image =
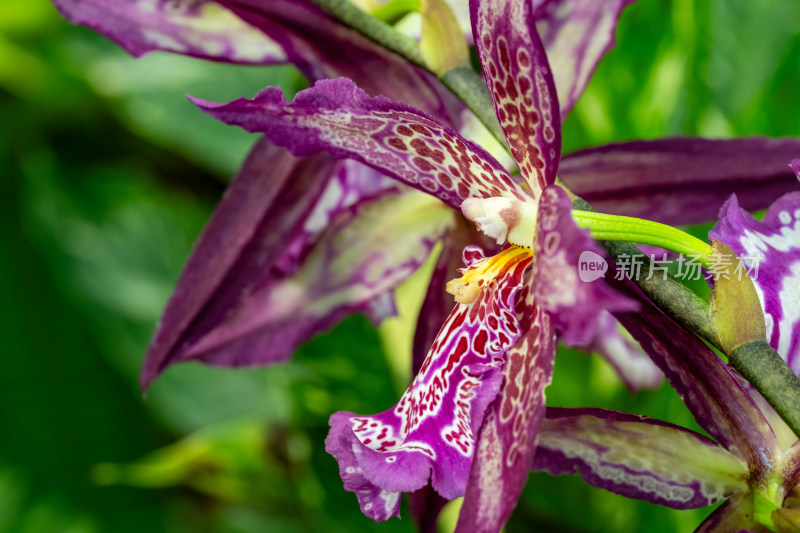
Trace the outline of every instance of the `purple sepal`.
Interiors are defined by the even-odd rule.
[[[226,123],[240,126],[248,131],[265,133],[271,141],[290,150],[295,156],[306,156],[326,151],[337,158],[351,158],[366,164],[395,179],[438,198],[458,209],[465,198],[503,196],[523,201],[529,199],[529,194],[513,180],[497,161],[483,149],[419,110],[381,97],[371,98],[348,79],[318,81],[314,87],[300,92],[292,103],[287,102],[279,88],[271,87],[260,92],[251,100],[239,99],[228,104],[217,104],[191,98],[203,110]]]
[[[141,380],[144,388],[171,363],[193,359],[224,367],[266,364],[287,360],[300,343],[329,328],[350,313],[364,311],[378,321],[393,312],[390,291],[415,271],[452,222],[452,213],[434,199],[414,191],[398,192],[379,180],[374,187],[342,174],[342,169],[354,169],[325,155],[299,160],[264,140],[255,149],[232,184],[196,245],[166,309],[145,360]],[[386,249],[386,240],[397,245]]]
[[[229,307],[221,322],[217,323],[182,354],[183,359],[190,358],[221,366],[239,366],[265,364],[287,359],[299,343],[332,326],[349,314],[367,310],[373,303],[406,279],[421,265],[452,222],[452,214],[438,202],[425,195],[390,192],[375,198],[368,198],[341,213],[318,238],[314,246],[305,257],[301,268],[289,277],[280,274],[266,279],[244,291],[235,293],[234,305]],[[387,248],[386,241],[394,244]]]
[[[404,59],[340,23],[318,6],[307,0],[150,0],[53,0],[63,16],[74,23],[85,25],[114,40],[130,53],[137,57],[152,51],[160,50],[222,62],[269,65],[291,63],[312,81],[343,76],[352,78],[367,92],[412,104],[449,123],[459,124],[463,105],[431,75]]]
[[[615,44],[615,32],[618,20],[624,8],[636,0],[611,0],[607,1],[587,0],[544,0],[533,2],[536,27],[547,52],[547,57],[552,68],[558,95],[562,121],[578,100],[600,60]]]
[[[335,219],[339,214],[366,199],[378,197],[382,194],[390,191],[401,192],[401,185],[371,168],[351,160],[340,160],[334,168],[331,176],[304,223],[302,230],[292,237],[274,268],[287,275],[293,274],[301,265],[303,260],[320,235]]]
[[[583,346],[595,337],[599,313],[603,310],[614,311],[631,311],[639,308],[634,301],[622,296],[607,285],[604,279],[602,270],[584,272],[583,264],[588,262],[606,264],[602,250],[590,236],[588,230],[579,229],[571,216],[571,202],[561,187],[550,187],[544,191],[539,200],[534,281],[535,298],[539,306],[548,312],[560,339],[569,346]],[[599,277],[584,277],[596,273]]]
[[[600,409],[582,408],[578,409],[548,408],[545,420],[541,428],[539,444],[533,464],[533,470],[544,470],[553,475],[578,474],[589,484],[624,496],[678,509],[698,508],[713,504],[730,495],[748,491],[747,479],[749,474],[744,465],[723,448],[708,438],[678,426],[643,416]]]
[[[342,24],[314,3],[307,0],[218,0],[246,22],[262,31],[282,47],[288,60],[312,81],[331,78],[344,77],[353,79],[357,85],[373,96],[381,95],[413,105],[449,124],[460,125],[460,114],[464,106],[430,74],[415,66],[405,59],[368,39],[353,29]]]
[[[715,140],[696,138],[677,138],[619,143],[579,151],[565,156],[560,163],[559,175],[574,193],[589,201],[598,211],[648,219],[672,225],[687,225],[716,220],[719,207],[735,192],[747,210],[763,209],[783,194],[797,189],[797,180],[786,164],[800,153],[800,138],[771,139],[764,137],[750,137],[741,139]]]
[[[736,196],[732,196],[720,211],[720,219],[708,236],[728,245],[748,267],[765,314],[767,340],[786,361],[795,374],[800,375],[800,192],[793,192],[783,196],[770,206],[762,221],[757,221],[740,207]]]
[[[470,0],[470,11],[473,24],[473,34],[484,75],[500,124],[517,165],[535,197],[555,181],[561,154],[561,119],[555,85],[543,44],[537,33],[532,11],[532,2],[508,0]]]
[[[517,314],[527,330],[509,352],[503,372],[503,388],[489,409],[479,436],[478,444],[470,474],[469,483],[456,528],[457,533],[476,532],[499,533],[515,507],[528,477],[528,469],[535,453],[539,430],[545,412],[544,391],[551,381],[555,351],[555,334],[548,315],[536,306],[531,288],[527,285],[518,302]]]
[[[163,314],[146,356],[141,375],[143,389],[171,363],[184,358],[186,351],[203,336],[215,328],[236,305],[239,294],[269,278],[270,268],[281,255],[286,241],[301,233],[307,216],[312,210],[336,164],[332,158],[324,156],[300,160],[263,140],[257,143],[237,176],[232,182],[209,223],[197,242]]]

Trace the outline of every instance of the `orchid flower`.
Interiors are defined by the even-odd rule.
[[[552,74],[528,4],[472,1],[475,40],[500,123],[525,182],[512,178],[489,153],[419,110],[381,97],[371,98],[346,79],[319,82],[288,103],[277,88],[267,88],[254,98],[223,105],[193,100],[214,117],[261,134],[300,157],[325,151],[337,157],[355,159],[459,209],[497,243],[510,245],[489,259],[467,247],[463,276],[447,284],[457,303],[437,337],[418,375],[396,407],[373,417],[341,413],[333,415],[326,447],[338,460],[346,489],[355,492],[365,514],[380,521],[399,512],[399,492],[413,492],[430,483],[441,496],[452,498],[466,494],[461,527],[498,530],[507,519],[524,484],[535,447],[537,432],[544,410],[543,392],[551,378],[556,332],[570,343],[591,339],[598,309],[630,310],[630,303],[614,294],[604,284],[580,284],[574,266],[582,250],[601,250],[571,219],[571,200],[554,183],[561,152],[560,115]],[[233,324],[240,331],[248,327],[246,319]]]
[[[646,302],[642,313],[619,316],[622,322],[647,351],[685,401],[698,423],[714,440],[678,426],[641,416],[598,409],[548,409],[533,467],[554,474],[577,473],[590,484],[623,495],[679,509],[703,507],[728,498],[697,531],[795,531],[800,525],[800,441],[757,391],[697,339],[676,325]],[[753,277],[768,326],[768,341],[799,376],[800,280],[800,191],[782,196],[770,208],[762,221],[757,221],[739,207],[735,196],[721,209],[721,219],[709,235],[731,247],[741,257],[761,253],[764,258],[753,266]],[[800,159],[790,165],[800,179]]]
[[[384,256],[387,269],[403,264],[379,286],[359,288],[357,276],[335,289],[313,282],[301,270],[332,269],[341,250],[324,243],[335,240],[335,230],[321,231],[337,217],[349,219],[337,225],[337,232],[348,232],[363,217],[420,193],[388,181],[372,169],[355,162],[303,163],[262,141],[255,146],[188,263],[151,346],[141,377],[144,388],[170,364],[192,358],[220,365],[266,364],[288,358],[302,341],[327,329],[350,312],[364,311],[377,322],[394,312],[391,291],[420,265],[437,241],[460,242],[467,236],[473,243],[479,236],[454,222],[447,206],[429,201],[429,225],[414,237],[398,216],[393,241],[407,240],[406,255]],[[294,63],[311,80],[329,76],[348,76],[371,94],[381,94],[416,105],[445,123],[459,124],[464,112],[430,75],[337,23],[308,0],[286,0],[253,6],[240,2],[151,2],[96,0],[55,0],[65,17],[103,32],[137,57],[157,49],[220,61],[256,64]],[[600,58],[612,46],[615,23],[628,0],[615,1],[600,9],[591,1],[562,0],[535,6],[538,28],[557,70],[558,86],[563,95],[562,118],[571,109]],[[219,318],[236,314],[240,292],[255,285],[265,286],[265,293],[282,294],[283,286],[303,286],[309,298],[295,298],[296,307],[274,304],[270,327],[255,336],[243,336],[221,348],[214,340]],[[626,341],[610,315],[604,315],[602,329],[608,337],[590,342],[591,348],[609,359],[631,389],[657,386],[662,378],[637,348]],[[418,325],[419,347],[414,351],[417,369],[436,331],[425,334],[431,323],[438,325],[446,318],[446,310],[433,317],[431,307],[442,307],[441,284],[432,283],[426,303],[427,312]],[[298,200],[303,185],[292,186],[292,175],[320,174],[306,179],[305,190],[317,191]],[[274,206],[303,201],[288,221]],[[447,247],[453,252],[441,255],[440,266],[459,258],[462,245]],[[374,265],[378,256],[363,248],[349,251]],[[247,257],[269,257],[268,261],[249,266]],[[330,305],[311,308],[309,302],[324,298]],[[259,242],[260,231],[269,231],[276,238]],[[583,36],[577,41],[565,38],[575,32]],[[292,317],[292,327],[287,331],[284,317]],[[411,204],[427,201],[417,197]]]
[[[358,232],[359,220],[378,210],[396,212],[388,207],[420,194],[385,179],[377,171],[353,161],[304,163],[261,141],[253,149],[197,244],[162,318],[141,374],[144,387],[171,364],[190,359],[228,366],[267,364],[288,359],[300,343],[332,326],[349,313],[362,311],[377,321],[393,313],[392,290],[417,268],[440,237],[445,245],[435,269],[439,277],[448,275],[460,264],[461,248],[480,237],[453,219],[446,206],[433,201],[417,225],[416,237],[399,218],[382,230],[393,241],[409,244],[391,256],[372,253],[364,239],[361,248],[348,250],[357,262],[384,262],[385,284],[365,287],[357,277],[314,279],[311,272],[332,272],[344,251],[330,242]],[[293,63],[311,80],[332,76],[348,76],[369,93],[411,103],[444,122],[457,125],[464,112],[433,77],[335,21],[308,0],[283,0],[257,3],[218,1],[54,0],[57,7],[68,19],[101,31],[136,56],[159,50],[233,63],[264,64]],[[650,218],[677,225],[709,220],[729,192],[748,192],[748,209],[760,208],[786,190],[787,174],[780,166],[800,145],[799,141],[752,138],[723,141],[699,139],[670,139],[617,144],[578,152],[564,157],[560,170],[562,178],[575,190],[606,212]],[[534,17],[554,72],[562,119],[572,108],[601,57],[613,46],[616,22],[628,0],[600,4],[592,0],[533,2]],[[583,346],[606,357],[631,389],[657,386],[662,377],[624,336],[610,315],[600,314],[597,336]],[[266,297],[260,305],[271,310],[262,317],[262,329],[221,344],[214,342],[215,331],[225,317],[239,316],[244,294],[257,285],[267,294],[285,294],[284,287],[293,287],[299,296],[291,307]],[[448,311],[441,279],[431,280],[413,343],[416,372]],[[304,207],[294,210],[291,221],[274,207],[300,201]],[[456,12],[468,11],[465,0],[451,2]],[[293,181],[297,175],[305,176],[305,185]],[[341,221],[332,229],[327,227],[338,217]],[[427,202],[418,196],[412,203]]]

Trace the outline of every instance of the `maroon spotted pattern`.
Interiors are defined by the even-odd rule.
[[[484,425],[480,433],[467,491],[457,529],[471,523],[480,523],[484,531],[499,531],[510,515],[529,475],[527,466],[532,461],[545,408],[544,389],[550,384],[555,353],[555,335],[547,314],[535,304],[530,288],[526,288],[518,294],[516,312],[521,324],[526,324],[527,330],[518,339],[508,353],[503,375],[502,387],[497,398],[487,410]]]
[[[306,156],[325,151],[339,158],[349,158],[362,162],[395,179],[433,195],[458,209],[465,198],[508,197],[522,201],[530,200],[530,194],[514,180],[488,152],[415,108],[380,97],[371,98],[349,80],[343,79],[319,81],[314,87],[300,92],[292,103],[287,102],[278,88],[272,87],[262,91],[252,100],[240,99],[228,104],[217,104],[194,100],[205,111],[227,123],[238,125],[251,132],[262,132],[275,144],[289,149],[294,155]]]
[[[486,408],[495,398],[502,381],[502,372],[507,352],[524,333],[516,312],[525,269],[531,264],[531,255],[518,253],[507,261],[499,274],[483,287],[477,300],[471,304],[460,304],[455,307],[437,336],[418,374],[395,408],[373,416],[350,415],[348,419],[352,429],[354,449],[358,449],[359,465],[365,477],[380,487],[382,479],[393,479],[392,487],[402,486],[402,490],[416,490],[426,483],[432,470],[432,487],[445,498],[454,498],[464,494],[477,436]]]
[[[515,2],[511,0],[479,1],[472,0],[471,5],[475,41],[498,118],[513,156],[535,196],[555,181],[561,150],[560,116],[554,82],[541,40],[536,32],[531,11],[531,2]]]

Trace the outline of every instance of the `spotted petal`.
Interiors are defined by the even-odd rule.
[[[764,209],[781,195],[797,189],[797,180],[786,162],[800,154],[800,138],[771,139],[763,137],[716,140],[686,137],[612,144],[580,151],[565,156],[560,163],[559,175],[574,193],[588,200],[598,211],[653,220],[672,225],[685,225],[716,220],[719,208],[735,192],[746,210]]]
[[[445,322],[452,307],[453,297],[444,290],[446,284],[463,264],[469,266],[480,259],[485,258],[484,249],[495,251],[496,245],[459,216],[454,226],[442,241],[442,247],[429,284],[419,315],[414,334],[412,356],[412,375],[416,375],[424,362],[429,348],[434,343],[441,324]],[[410,494],[410,507],[420,532],[425,533],[432,533],[435,529],[437,517],[447,501],[437,494],[430,485]],[[475,245],[476,241],[482,243],[483,249]]]
[[[252,100],[240,99],[228,104],[217,104],[192,99],[207,113],[229,124],[238,125],[251,132],[262,132],[275,143],[288,149],[297,156],[306,156],[325,151],[339,158],[351,158],[366,164],[397,180],[435,196],[457,209],[466,197],[504,196],[521,200],[529,198],[527,192],[511,178],[498,162],[484,150],[415,108],[380,97],[370,98],[351,81],[342,78],[317,82],[314,87],[300,92],[292,103],[287,102],[278,88],[272,87],[260,92]]]
[[[453,296],[445,291],[446,283],[453,278],[455,272],[464,265],[469,266],[486,257],[486,251],[492,255],[500,251],[498,246],[461,217],[456,217],[456,222],[442,241],[442,248],[436,264],[420,311],[414,336],[412,374],[416,375],[427,356],[428,350],[435,340],[441,326],[447,318],[452,307]],[[474,243],[481,243],[480,247]]]
[[[582,265],[587,262],[606,264],[602,251],[586,230],[578,228],[571,215],[571,202],[561,187],[549,187],[539,199],[536,253],[535,295],[538,304],[549,313],[560,339],[570,346],[583,346],[595,337],[599,313],[604,309],[612,312],[633,310],[638,307],[633,300],[623,297],[607,285],[601,271],[581,271]],[[599,277],[584,277],[588,274],[598,273]],[[587,253],[592,257],[587,260]]]
[[[733,196],[720,211],[720,220],[708,236],[728,245],[743,261],[751,266],[753,280],[765,314],[768,341],[787,362],[794,373],[800,375],[800,191],[782,196],[770,207],[762,221],[757,221],[739,206],[737,197]]]
[[[464,494],[475,448],[475,440],[487,407],[495,398],[501,385],[506,354],[523,333],[515,309],[524,271],[530,263],[530,255],[518,254],[505,263],[499,276],[483,287],[475,302],[468,304],[458,304],[447,319],[414,381],[395,407],[378,415],[364,416],[341,412],[331,416],[331,429],[325,448],[339,461],[346,489],[353,490],[346,476],[355,472],[364,478],[358,478],[359,491],[369,491],[369,495],[383,494],[382,502],[390,501],[400,492],[416,491],[429,482],[442,497],[451,499]],[[384,517],[383,510],[377,516],[362,498],[362,511],[378,520]]]
[[[545,413],[544,390],[551,382],[555,350],[555,335],[548,315],[535,304],[532,291],[529,286],[525,289],[524,299],[517,304],[517,313],[526,331],[509,352],[503,374],[503,386],[497,398],[489,408],[479,439],[474,462],[470,474],[469,484],[457,525],[456,532],[477,532],[496,533],[500,531],[516,505],[528,476],[528,468],[535,453],[539,429]]]
[[[578,473],[586,482],[617,494],[679,509],[697,508],[713,504],[732,495],[748,491],[747,480],[749,473],[745,466],[725,449],[706,437],[675,425],[641,416],[600,409],[579,409],[547,408],[547,417],[542,426],[533,469],[546,471],[553,475]]]
[[[534,0],[534,17],[537,29],[546,49],[548,58],[554,74],[562,120],[566,117],[584,90],[599,61],[615,44],[614,34],[618,20],[624,8],[636,0],[611,0],[607,1],[587,0]]]
[[[555,85],[544,48],[535,28],[531,2],[510,0],[470,0],[470,6],[474,37],[486,80],[498,118],[513,156],[535,197],[555,180],[561,151],[561,123]]]

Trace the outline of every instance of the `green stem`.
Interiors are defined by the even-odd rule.
[[[310,0],[345,24],[377,43],[409,60],[416,65],[428,70],[428,68],[416,41],[402,34],[384,22],[354,6],[349,0]]]
[[[695,259],[706,268],[711,268],[711,257],[713,250],[711,246],[695,237],[673,227],[651,221],[630,217],[612,215],[588,211],[573,210],[573,216],[579,226],[590,230],[593,237],[598,240],[615,241],[624,241],[657,246],[676,253]]]
[[[730,364],[746,378],[764,397],[793,431],[796,435],[800,435],[800,388],[800,381],[776,351],[764,340],[746,342],[732,349],[728,355]]]
[[[645,276],[640,276],[636,279],[632,280],[658,307],[677,322],[721,350],[720,344],[710,316],[708,303],[694,292],[672,276],[661,277],[653,276],[649,279]],[[650,271],[650,259],[639,250],[637,246],[629,242],[600,240],[599,244],[604,247],[614,260],[619,262],[624,258],[634,260],[642,265],[644,271]],[[582,213],[593,212],[591,205],[582,199],[576,198],[573,202],[573,213]]]

